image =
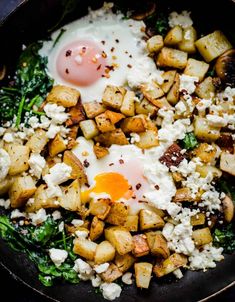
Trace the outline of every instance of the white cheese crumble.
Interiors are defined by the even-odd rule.
[[[50,250],[49,248],[49,253],[50,257],[54,264],[58,267],[65,261],[68,256],[68,252],[64,250],[60,249],[52,248]]]
[[[199,82],[199,78],[198,77],[194,77],[182,74],[181,76],[180,74],[180,86],[179,90],[182,92],[184,91],[188,93],[188,94],[192,94],[195,91],[196,87],[195,83]]]
[[[0,148],[0,181],[3,181],[7,175],[11,164],[10,156],[9,155],[4,149]]]
[[[94,266],[94,269],[96,273],[100,274],[106,272],[109,267],[109,263],[105,263],[98,265]]]
[[[26,217],[26,213],[18,211],[20,210],[18,209],[16,209],[12,211],[11,214],[11,219],[22,218],[22,217]]]
[[[139,142],[140,140],[140,136],[136,133],[130,133],[130,143],[133,144],[136,142]]]
[[[170,13],[168,19],[169,26],[172,28],[178,25],[184,28],[186,28],[193,25],[193,22],[191,18],[190,17],[191,12],[184,10],[179,14],[176,12],[175,11]]]
[[[102,280],[100,276],[98,275],[94,276],[91,277],[91,282],[93,287],[98,287],[102,284]]]
[[[54,220],[58,220],[62,218],[62,216],[60,212],[61,211],[55,210],[52,214],[53,221]]]
[[[130,272],[125,273],[122,277],[122,281],[124,284],[131,285],[132,283],[132,273]]]
[[[71,224],[77,227],[82,226],[84,223],[84,221],[80,219],[73,219],[71,222]]]
[[[103,295],[104,299],[110,300],[110,301],[115,299],[119,297],[121,293],[122,289],[118,284],[114,283],[103,283],[100,287],[101,290]]]
[[[40,155],[41,154],[36,153],[32,153],[30,157],[28,162],[30,167],[30,174],[39,178],[41,177],[42,171],[46,164],[45,158]]]
[[[183,274],[181,270],[179,269],[175,269],[177,270],[173,271],[173,273],[177,279],[179,279],[183,278]]]
[[[74,267],[73,268],[78,274],[79,278],[83,280],[84,281],[90,280],[93,277],[94,273],[94,272],[91,266],[86,262],[79,258],[80,259],[76,259],[74,263],[75,263]]]
[[[75,230],[75,234],[78,238],[82,238],[86,239],[88,237],[89,231],[87,230],[86,232],[85,230],[81,231],[82,230],[77,230],[76,232]]]
[[[0,207],[4,207],[5,209],[9,209],[10,207],[10,199],[8,199],[6,200],[1,198],[0,201]]]
[[[3,140],[8,143],[10,143],[14,141],[14,137],[12,133],[5,133],[3,137]]]
[[[43,109],[45,112],[47,116],[47,117],[51,118],[52,122],[52,123],[57,124],[62,124],[67,120],[69,116],[65,111],[65,107],[61,106],[56,105],[58,104],[47,103],[44,107]]]
[[[31,220],[31,221],[33,225],[37,225],[42,223],[45,222],[48,216],[47,215],[45,209],[42,208],[40,209],[35,213],[29,213],[28,215]]]

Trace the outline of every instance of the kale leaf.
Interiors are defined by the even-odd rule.
[[[189,132],[191,133],[186,133],[186,134],[183,140],[182,141],[182,147],[185,149],[189,150],[195,148],[198,144],[198,142],[193,132]]]
[[[234,226],[232,223],[222,227],[221,229],[216,228],[214,231],[213,236],[213,242],[215,246],[219,247],[223,247],[225,253],[232,253],[235,249],[235,233]]]
[[[218,183],[219,189],[223,192],[227,194],[233,201],[234,205],[235,203],[235,184],[230,181],[230,182],[225,179],[226,178],[221,178],[219,182]]]

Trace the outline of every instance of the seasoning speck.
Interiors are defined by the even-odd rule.
[[[139,190],[141,188],[141,184],[139,182],[136,186],[136,190]]]
[[[66,53],[66,57],[67,57],[71,56],[72,52],[71,50],[67,50]]]
[[[124,160],[122,159],[120,159],[119,162],[120,164],[124,164]]]
[[[83,163],[84,163],[84,167],[87,168],[90,166],[90,163],[85,159]]]

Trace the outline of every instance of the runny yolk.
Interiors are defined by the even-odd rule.
[[[84,203],[90,199],[90,194],[93,193],[102,193],[109,194],[111,198],[112,201],[116,201],[122,198],[127,199],[127,200],[131,198],[133,194],[133,192],[124,176],[118,173],[111,172],[99,174],[94,178],[95,182],[95,184],[92,188],[82,192],[81,194],[81,198]]]
[[[87,86],[91,85],[97,81],[105,72],[105,66],[107,66],[106,57],[105,53],[95,42],[91,41],[82,40],[78,40],[67,45],[61,50],[57,58],[56,63],[56,67],[59,74],[61,78],[67,82],[71,83],[78,86]]]

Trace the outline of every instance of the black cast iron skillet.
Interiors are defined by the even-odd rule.
[[[210,270],[204,273],[187,271],[181,280],[173,282],[168,278],[159,279],[152,283],[149,290],[139,290],[134,286],[125,287],[120,298],[115,301],[136,302],[141,302],[145,301],[154,302],[173,302],[177,301],[192,302],[206,299],[227,287],[235,283],[235,255],[226,255],[225,260],[217,264],[216,269]],[[22,45],[45,37],[49,28],[51,28],[58,20],[62,13],[61,0],[27,0],[21,5],[11,14],[0,23],[0,63],[6,63],[9,70],[14,70],[15,61],[21,50]],[[38,281],[36,268],[27,258],[24,254],[13,252],[1,239],[0,244],[0,263],[21,281],[40,293],[56,301],[67,302],[87,301],[85,302],[103,301],[103,298],[95,293],[89,282],[82,282],[77,285],[63,284],[59,284],[49,288],[45,287]],[[157,5],[157,9],[167,11],[187,9],[192,10],[192,16],[195,21],[195,27],[203,29],[203,33],[208,33],[213,30],[217,29],[221,29],[229,38],[233,39],[233,29],[235,13],[235,5],[231,0],[213,1],[201,1],[197,0],[181,1],[158,0]],[[68,22],[81,16],[86,14],[88,6],[97,7],[101,6],[102,1],[81,1],[77,0],[77,6],[74,12],[65,18],[64,22]],[[145,1],[118,1],[131,7],[142,4],[145,5]]]

